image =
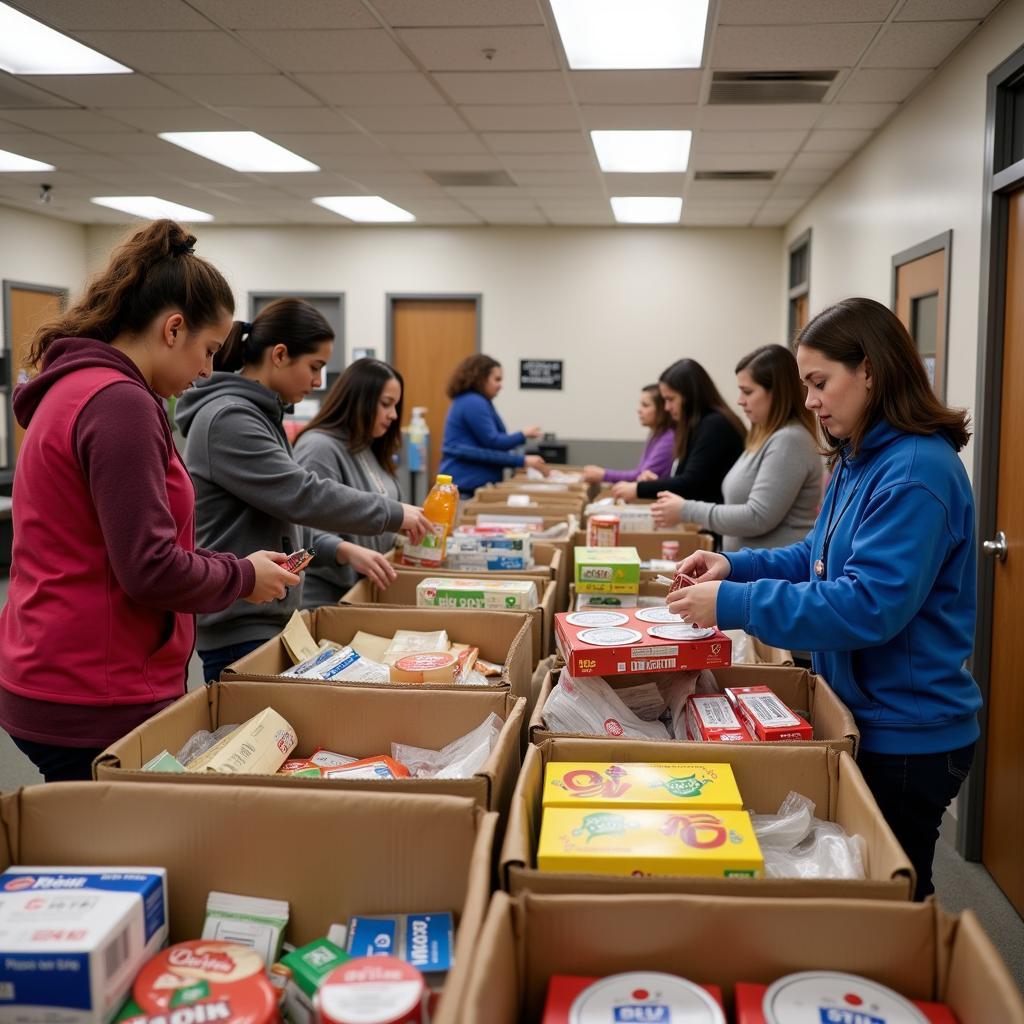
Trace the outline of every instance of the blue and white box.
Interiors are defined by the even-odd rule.
[[[353,958],[388,955],[398,957],[426,974],[447,972],[451,968],[454,927],[451,913],[435,913],[376,916],[358,916],[351,919],[348,930],[347,951]]]

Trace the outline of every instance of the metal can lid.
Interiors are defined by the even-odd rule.
[[[321,1024],[396,1024],[409,1020],[422,1004],[425,988],[422,974],[404,961],[392,956],[373,956],[353,959],[331,971],[321,983],[316,996],[316,1003]]]
[[[620,612],[600,610],[590,610],[573,612],[566,615],[566,621],[571,625],[583,627],[607,627],[623,625],[629,621],[628,616]]]
[[[657,606],[640,609],[635,613],[637,619],[650,623],[682,623],[682,619],[680,615],[670,612],[667,606]]]
[[[569,1024],[610,1024],[615,1021],[670,1020],[676,1024],[727,1024],[721,1008],[708,992],[688,980],[667,973],[639,971],[615,975],[602,979],[585,989],[574,1001],[569,1012]]]
[[[703,628],[687,623],[680,622],[676,624],[662,624],[649,627],[647,631],[648,635],[657,638],[676,641],[693,641],[702,639],[712,636],[715,631],[712,627]]]
[[[583,630],[577,635],[577,639],[584,643],[595,646],[619,646],[640,643],[643,639],[642,634],[636,630],[618,627],[604,627]]]
[[[776,980],[765,993],[763,1007],[766,1024],[820,1024],[826,1022],[840,1024],[928,1024],[927,1017],[909,1001],[887,986],[860,976],[841,972],[823,971],[810,971],[792,974]]]
[[[596,514],[589,517],[589,522],[604,525],[618,525],[622,522],[619,516],[611,514]]]

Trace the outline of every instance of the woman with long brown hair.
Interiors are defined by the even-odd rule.
[[[698,584],[669,595],[670,609],[696,624],[742,629],[773,646],[813,650],[813,665],[852,710],[862,736],[857,762],[885,817],[916,870],[918,900],[932,892],[932,861],[942,815],[970,769],[979,732],[980,690],[965,665],[973,650],[976,595],[975,509],[970,483],[958,454],[970,437],[967,412],[946,407],[934,394],[912,338],[893,313],[875,300],[851,297],[827,309],[810,321],[797,338],[797,359],[808,405],[823,430],[828,460],[836,468],[815,526],[802,542],[774,550],[748,549],[724,555],[701,552],[683,561],[682,570],[698,578]]]
[[[641,458],[637,466],[630,470],[614,470],[595,465],[584,466],[583,479],[589,483],[605,483],[634,482],[642,478],[656,478],[664,476],[670,471],[674,457],[675,433],[672,419],[667,410],[658,384],[651,384],[642,388],[637,413],[641,426],[646,427],[649,432]]]
[[[319,411],[302,432],[295,445],[295,458],[302,466],[321,477],[398,502],[402,499],[396,475],[396,457],[400,448],[404,382],[398,371],[378,359],[362,358],[349,365],[330,389]],[[348,535],[336,538],[338,555],[334,565],[312,567],[305,572],[302,599],[304,608],[336,603],[361,575],[383,590],[396,578],[395,570],[383,555],[394,547],[395,532],[387,531],[373,536]]]

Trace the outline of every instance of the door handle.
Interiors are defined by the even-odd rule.
[[[1008,551],[1007,539],[1004,531],[998,531],[994,540],[988,540],[984,541],[982,546],[985,554],[996,558],[1001,562],[1005,562]]]

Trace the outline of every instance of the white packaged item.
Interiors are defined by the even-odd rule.
[[[251,947],[259,952],[265,964],[273,964],[280,956],[283,936],[289,920],[289,904],[285,901],[211,891],[208,896],[204,924],[201,938],[227,941]]]
[[[537,587],[533,581],[500,578],[480,579],[445,577],[431,577],[419,581],[416,590],[416,604],[422,607],[439,607],[453,609],[529,611],[537,607]]]
[[[323,651],[313,660],[314,664],[310,666],[308,662],[294,667],[282,674],[290,677],[323,681],[387,682],[390,678],[387,666],[363,657],[350,647],[346,646],[334,651]]]
[[[447,632],[443,630],[431,632],[404,630],[397,630],[388,647],[383,660],[386,665],[392,666],[399,659],[409,654],[426,653],[446,651],[451,647]]]
[[[193,772],[233,774],[275,774],[297,745],[297,736],[291,725],[272,708],[265,708],[188,765],[188,771]]]
[[[609,504],[597,502],[586,506],[584,514],[585,518],[595,515],[613,514],[620,519],[620,533],[653,532],[657,529],[652,516],[649,505]]]
[[[157,867],[58,867],[12,866],[0,876],[0,1021],[12,1024],[102,1024],[111,1019],[123,1003],[139,970],[165,943],[168,931],[166,869]]]
[[[560,733],[658,740],[669,740],[668,729],[660,722],[645,722],[630,710],[603,678],[598,676],[573,678],[564,667],[560,673],[558,686],[554,688],[544,707],[544,723],[550,731]]]
[[[391,757],[408,767],[412,777],[448,779],[470,778],[482,769],[497,742],[503,723],[500,717],[492,712],[481,724],[469,733],[453,741],[438,751],[395,743],[391,747]]]

